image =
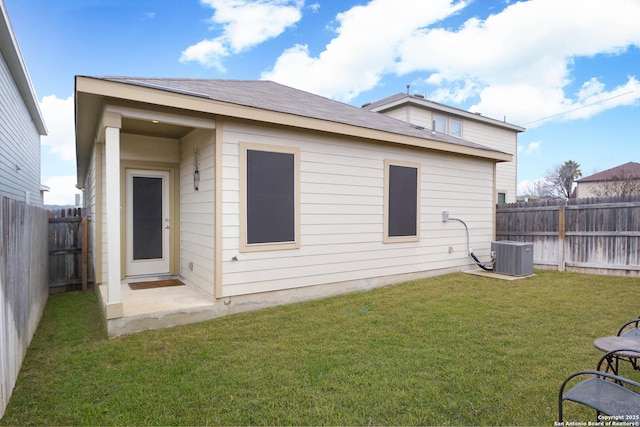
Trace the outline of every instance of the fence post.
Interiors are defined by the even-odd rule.
[[[87,216],[82,215],[82,251],[81,255],[82,259],[82,287],[83,291],[86,291],[88,287],[88,220]]]
[[[559,216],[558,221],[558,246],[558,271],[563,272],[565,269],[565,205],[560,205],[558,213]]]

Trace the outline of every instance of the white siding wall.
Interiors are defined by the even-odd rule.
[[[514,161],[498,163],[496,172],[496,191],[506,193],[506,203],[515,202],[517,197],[517,132],[459,117],[455,117],[463,121],[463,139],[490,147],[514,155]],[[410,105],[406,105],[386,112],[384,114],[431,130],[434,111]],[[448,113],[434,113],[448,117],[453,117]]]
[[[419,274],[426,271],[467,269],[471,266],[464,227],[458,222],[442,223],[442,210],[448,210],[452,216],[467,221],[471,234],[471,243],[478,256],[488,256],[493,235],[493,163],[465,157],[458,157],[413,149],[341,140],[294,132],[284,132],[231,124],[225,124],[222,144],[224,185],[223,192],[223,295],[227,296],[347,281],[362,281],[385,276]],[[239,217],[239,142],[299,147],[301,151],[301,249],[291,250],[239,253],[240,222]],[[383,243],[384,159],[419,162],[421,166],[421,241],[408,243]],[[240,261],[231,261],[237,255]]]
[[[182,277],[209,293],[213,295],[214,291],[214,229],[215,209],[214,202],[215,178],[214,131],[202,130],[195,130],[181,140],[180,150],[180,273]],[[196,147],[199,152],[199,160],[200,182],[198,191],[194,190],[193,161]]]
[[[40,188],[40,136],[32,121],[31,117],[9,70],[4,57],[0,54],[0,193],[10,198],[41,206],[43,203]],[[17,165],[20,170],[16,170]]]

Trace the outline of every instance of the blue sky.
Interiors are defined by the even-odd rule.
[[[57,0],[3,0],[37,94],[50,134],[42,139],[42,183],[51,187],[44,201],[52,205],[73,203],[75,172],[73,120],[73,88],[75,75],[106,75],[201,78],[267,79],[359,106],[411,88],[412,93],[426,94],[429,99],[526,127],[527,131],[519,136],[518,191],[522,194],[557,165],[567,160],[578,161],[585,176],[631,161],[640,162],[640,0],[531,0],[522,2],[497,0]]]

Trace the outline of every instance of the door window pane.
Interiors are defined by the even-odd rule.
[[[163,182],[162,178],[133,176],[133,205],[133,260],[156,259],[162,258],[162,241],[163,237],[162,226],[162,204]]]

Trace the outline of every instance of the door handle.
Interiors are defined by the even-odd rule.
[[[165,224],[164,227],[166,229],[170,229],[170,228],[169,224]]]

